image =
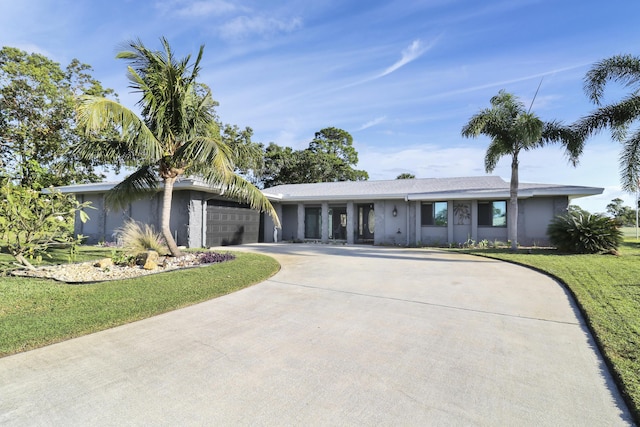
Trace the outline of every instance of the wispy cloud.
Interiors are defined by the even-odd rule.
[[[412,42],[410,46],[403,50],[402,50],[400,59],[381,73],[374,77],[374,79],[380,78],[384,76],[388,75],[399,69],[409,63],[415,60],[421,56],[435,44],[435,41],[427,45],[426,45],[419,39],[417,39]]]
[[[557,74],[582,68],[588,65],[588,63],[579,63],[564,67],[541,72],[533,74],[524,75],[519,77],[489,82],[484,84],[472,86],[431,94],[423,99],[436,99],[450,97],[456,95],[461,95],[493,88],[504,88],[512,84],[554,75]]]
[[[247,9],[237,4],[223,0],[199,0],[195,1],[185,0],[165,0],[156,2],[156,7],[165,14],[174,13],[178,16],[193,18],[199,18],[211,16],[219,16],[240,11],[246,11]]]
[[[386,120],[386,116],[381,116],[363,124],[363,125],[356,129],[356,131],[361,131],[369,128],[379,124],[385,121]]]
[[[243,15],[235,18],[222,26],[220,30],[220,34],[224,39],[233,40],[241,40],[253,34],[264,36],[271,36],[280,33],[289,33],[301,28],[303,24],[301,17],[295,17],[285,20],[270,17],[260,16],[247,16]]]
[[[355,82],[347,84],[338,88],[338,90],[359,85],[373,81],[388,75],[396,71],[402,67],[417,59],[434,46],[440,37],[436,37],[434,40],[427,44],[424,43],[419,39],[414,40],[409,46],[401,51],[401,58],[383,71],[373,76],[364,78]]]

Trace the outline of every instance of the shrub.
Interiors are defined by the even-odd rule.
[[[128,220],[122,227],[116,230],[116,234],[121,242],[124,252],[129,255],[135,256],[146,251],[153,250],[163,255],[168,253],[168,249],[163,238],[160,233],[155,232],[152,226],[145,224],[141,224],[132,220]]]
[[[48,256],[47,252],[51,247],[58,246],[70,247],[70,258],[74,258],[76,245],[80,243],[82,236],[74,236],[73,231],[74,218],[79,212],[79,219],[84,223],[89,217],[83,209],[89,208],[90,203],[79,203],[74,197],[51,188],[45,193],[3,181],[0,188],[0,239],[6,246],[6,250],[19,262],[27,268],[32,269],[36,268],[26,258],[40,260],[43,255]]]
[[[551,243],[559,250],[564,252],[590,254],[597,253],[617,251],[618,246],[622,243],[623,236],[613,220],[607,217],[596,214],[590,214],[586,212],[570,212],[564,215],[558,216],[549,224],[547,232]]]
[[[199,255],[199,259],[201,263],[205,264],[214,263],[218,263],[235,259],[235,255],[228,253],[204,252]]]

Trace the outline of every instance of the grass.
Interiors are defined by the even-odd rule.
[[[239,252],[234,260],[205,267],[155,274],[132,279],[83,285],[70,285],[46,279],[14,277],[0,277],[0,357],[40,347],[149,317],[221,296],[262,281],[276,273],[280,267],[274,259],[263,255]],[[110,255],[110,250],[95,248],[83,248],[77,256],[78,261],[100,258]],[[54,254],[53,261],[60,260],[66,261],[66,255],[62,252]]]
[[[620,256],[604,255],[562,255],[551,249],[534,249],[529,253],[512,253],[507,250],[469,250],[465,252],[499,259],[531,267],[549,274],[563,282],[575,298],[607,362],[636,421],[640,425],[640,251],[640,241],[636,241],[634,228],[633,238],[627,237],[620,249]]]

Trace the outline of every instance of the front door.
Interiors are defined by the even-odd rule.
[[[374,240],[375,222],[374,204],[362,204],[358,206],[358,227],[357,231],[358,235],[358,242],[363,243],[367,242],[372,244]]]

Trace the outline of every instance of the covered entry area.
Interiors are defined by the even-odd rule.
[[[252,209],[247,205],[229,201],[219,200],[207,200],[206,228],[206,246],[210,247],[215,246],[223,246],[244,244],[251,243],[257,243],[259,238],[260,218],[260,212]]]

